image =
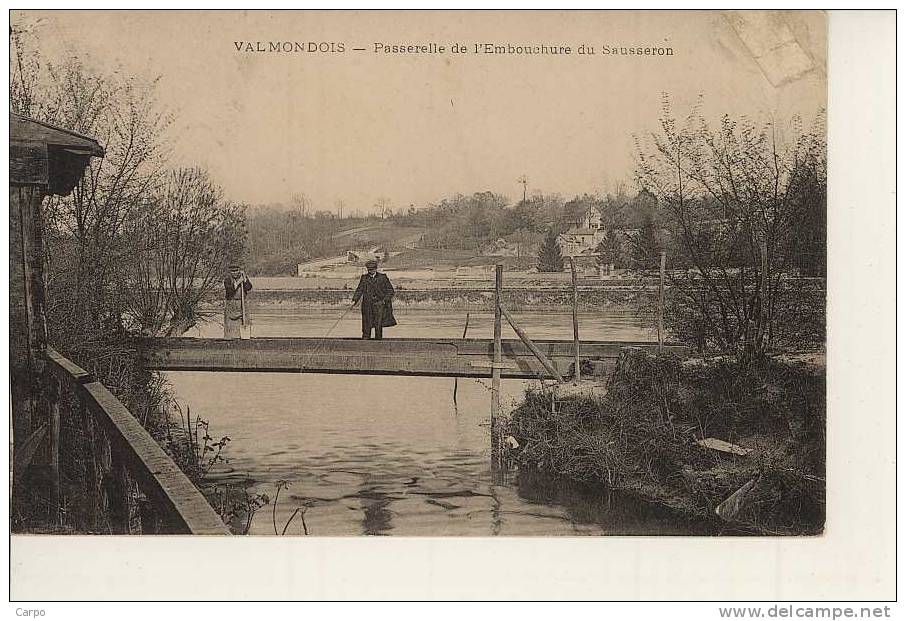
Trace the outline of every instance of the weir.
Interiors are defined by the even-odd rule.
[[[137,343],[144,365],[150,370],[314,373],[454,377],[490,377],[494,366],[494,339],[435,339],[407,338],[376,340],[349,338],[255,338],[246,340],[214,338],[146,338]],[[504,378],[554,379],[527,345],[518,339],[502,339],[501,346],[500,376]],[[582,341],[579,346],[579,361],[596,360],[609,367],[615,363],[621,349],[629,347],[657,350],[657,343],[614,341]],[[571,375],[575,362],[575,345],[572,341],[538,340],[533,342],[562,376]],[[665,349],[679,351],[682,347],[668,344]]]

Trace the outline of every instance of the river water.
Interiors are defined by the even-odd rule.
[[[489,431],[490,379],[458,379],[457,404],[453,403],[454,380],[450,378],[260,373],[169,372],[177,400],[210,423],[210,435],[231,437],[224,454],[230,461],[213,471],[218,478],[247,481],[251,492],[268,494],[272,502],[254,514],[249,534],[270,535],[282,530],[297,507],[305,507],[304,527],[313,535],[489,536],[496,535],[692,534],[700,530],[653,506],[597,486],[580,486],[525,472],[491,473]],[[301,311],[256,312],[253,333],[257,336],[322,336],[334,326],[331,336],[357,336],[360,324],[357,309],[336,323],[340,312]],[[387,331],[387,337],[461,337],[466,313],[402,310],[396,314],[400,325]],[[653,332],[638,318],[626,313],[604,317],[584,313],[580,318],[580,333],[585,339],[650,340]],[[517,315],[531,337],[572,339],[571,314]],[[523,380],[503,380],[501,403],[510,409],[531,382]],[[489,314],[471,314],[468,337],[491,337],[493,317]],[[214,322],[202,326],[193,336],[222,336],[222,327]],[[304,526],[298,516],[290,522],[286,534],[301,535]],[[274,498],[278,481],[285,481],[274,515]],[[515,338],[508,329],[503,338]]]

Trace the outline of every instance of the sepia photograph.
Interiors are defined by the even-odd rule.
[[[10,233],[11,531],[31,535],[113,535],[535,537],[582,536],[821,537],[826,521],[827,17],[822,11],[425,12],[237,11],[24,11],[10,12]]]

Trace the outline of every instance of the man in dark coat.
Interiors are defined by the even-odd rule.
[[[394,290],[387,276],[377,271],[377,261],[371,260],[366,262],[367,273],[362,275],[353,297],[353,306],[362,300],[362,339],[371,339],[372,328],[374,332],[374,338],[378,340],[382,339],[382,328],[396,326],[396,321],[393,315],[392,304]]]

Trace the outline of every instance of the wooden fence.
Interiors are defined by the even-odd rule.
[[[120,534],[173,534],[228,535],[229,531],[221,519],[199,491],[142,425],[116,397],[90,374],[51,348],[47,348],[50,384],[48,394],[51,412],[50,443],[54,456],[51,461],[51,485],[57,488],[51,494],[51,498],[62,499],[59,446],[79,447],[76,458],[84,463],[84,477],[77,477],[84,485],[83,496],[68,504],[80,508],[69,517],[81,532]],[[78,440],[65,437],[67,430],[80,432]]]

